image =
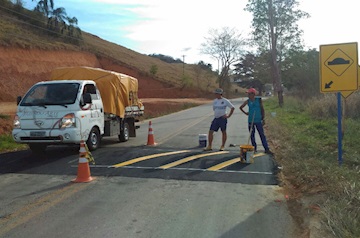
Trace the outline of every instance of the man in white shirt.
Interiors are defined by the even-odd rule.
[[[227,119],[230,118],[233,113],[235,108],[233,104],[227,99],[223,97],[222,98],[223,91],[221,88],[217,88],[214,92],[216,97],[213,102],[214,120],[213,118],[208,135],[209,144],[208,145],[204,150],[205,151],[211,151],[212,149],[213,135],[214,131],[218,131],[219,127],[221,129],[222,133],[222,144],[219,151],[223,151],[225,146],[225,143],[227,139],[226,126],[227,128]],[[230,109],[230,111],[228,115],[226,111],[227,107],[231,108]]]

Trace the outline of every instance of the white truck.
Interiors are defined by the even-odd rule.
[[[66,67],[53,70],[50,80],[36,83],[28,91],[22,99],[20,95],[17,99],[18,106],[12,133],[15,142],[28,144],[31,150],[36,153],[45,151],[48,145],[64,144],[73,145],[85,141],[90,151],[99,148],[102,136],[117,136],[121,142],[127,141],[130,137],[135,137],[137,128],[135,124],[144,113],[144,107],[138,97],[138,80],[128,75],[96,68],[86,67]]]

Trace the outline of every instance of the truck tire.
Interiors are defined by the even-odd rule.
[[[126,122],[124,122],[123,128],[124,129],[120,130],[120,135],[118,135],[118,136],[120,142],[125,142],[129,140],[129,124]]]
[[[44,153],[47,147],[47,145],[45,144],[28,144],[31,151],[35,154],[39,154]]]
[[[93,151],[97,149],[100,145],[101,139],[99,130],[95,127],[93,127],[90,132],[89,136],[86,143],[90,151]]]

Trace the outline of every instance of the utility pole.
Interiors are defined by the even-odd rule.
[[[184,77],[184,73],[185,61],[185,56],[187,55],[182,55],[183,59],[183,75]]]

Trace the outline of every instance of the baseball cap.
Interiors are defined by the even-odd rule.
[[[256,94],[256,89],[254,88],[249,88],[247,91],[247,93],[252,93]]]
[[[220,88],[218,88],[214,90],[214,93],[217,94],[223,94],[223,90]]]

